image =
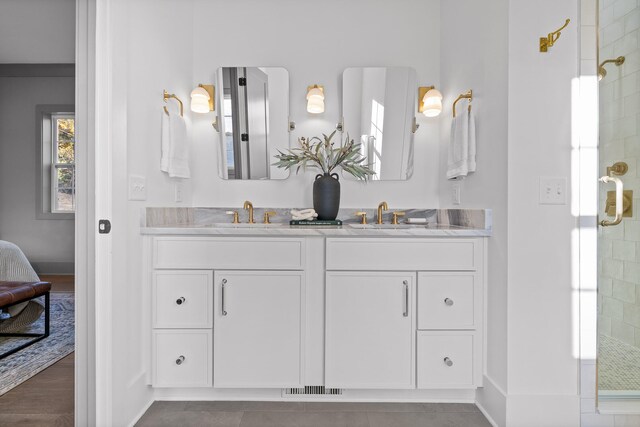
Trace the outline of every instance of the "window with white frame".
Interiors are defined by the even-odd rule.
[[[65,113],[53,113],[51,116],[51,153],[50,186],[51,213],[73,213],[75,209],[75,122],[73,114]]]

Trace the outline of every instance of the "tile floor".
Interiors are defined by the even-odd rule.
[[[155,402],[136,425],[140,427],[160,427],[164,426],[203,427],[358,427],[491,427],[491,425],[474,404],[407,403],[325,403],[279,402]]]

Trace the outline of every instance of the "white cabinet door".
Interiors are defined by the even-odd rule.
[[[415,273],[349,272],[328,272],[326,284],[326,336],[325,359],[325,385],[329,387],[359,389],[406,389],[415,387],[414,372],[415,324],[414,295]]]
[[[214,318],[214,387],[241,388],[245,387],[258,388],[302,387],[303,340],[302,335],[305,327],[304,294],[304,277],[302,272],[291,272],[259,271],[255,272],[237,271],[217,271],[214,278],[216,303]]]

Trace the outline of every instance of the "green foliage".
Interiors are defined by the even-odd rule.
[[[57,119],[57,163],[64,164],[73,164],[75,160],[75,123],[74,119],[71,118],[67,119]],[[58,180],[58,184],[59,188],[69,189],[74,186],[74,171],[72,167],[66,168],[57,168]]]
[[[347,135],[345,142],[338,147],[331,141],[337,131],[335,131],[328,136],[323,133],[324,141],[318,137],[313,137],[309,139],[303,137],[298,140],[300,147],[294,148],[289,150],[285,153],[279,151],[279,155],[274,156],[279,160],[272,165],[288,170],[297,165],[296,174],[300,169],[315,168],[320,170],[324,173],[330,173],[339,166],[346,172],[361,180],[367,180],[370,176],[375,175],[375,172],[367,166],[362,164],[366,160],[360,153],[361,144],[356,144],[353,139],[349,140],[349,136]]]

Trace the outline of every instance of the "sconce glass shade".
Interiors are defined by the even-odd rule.
[[[313,97],[308,100],[307,108],[307,112],[315,114],[323,113],[324,111],[324,101],[322,98],[318,97]]]
[[[209,103],[210,97],[209,93],[205,89],[201,87],[196,87],[191,93],[191,111],[198,113],[207,113],[211,112]]]
[[[325,108],[324,103],[324,92],[322,87],[316,85],[309,87],[306,97],[308,101],[307,106],[307,110],[309,113],[316,114],[323,113]]]
[[[425,95],[423,99],[424,108],[423,113],[426,117],[437,117],[442,111],[442,102],[443,96],[439,91],[435,89],[430,89]]]

